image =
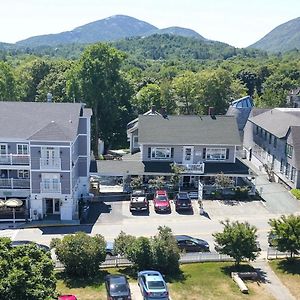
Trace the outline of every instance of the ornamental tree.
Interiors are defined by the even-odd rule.
[[[238,266],[243,259],[255,260],[258,255],[260,251],[259,247],[257,243],[257,228],[251,225],[247,222],[241,223],[237,221],[233,222],[227,220],[224,222],[223,220],[221,223],[224,227],[223,232],[216,233],[212,235],[215,239],[216,246],[216,250],[220,253],[228,255],[235,259],[235,264]]]

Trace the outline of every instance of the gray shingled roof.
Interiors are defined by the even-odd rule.
[[[189,116],[185,115],[175,116],[169,116],[165,118],[161,116],[147,116],[139,115],[139,143],[142,144],[191,145],[201,144],[204,145],[240,145],[241,143],[237,126],[236,120],[234,116],[202,116]]]
[[[23,102],[0,102],[0,138],[20,139],[43,140],[59,141],[63,140],[68,141],[73,141],[77,134],[80,111],[83,104],[77,103],[55,103]]]
[[[285,137],[288,131],[291,126],[300,126],[300,109],[293,108],[289,109],[279,108],[272,109],[249,118],[249,121],[263,128],[267,131],[271,133],[279,138]]]

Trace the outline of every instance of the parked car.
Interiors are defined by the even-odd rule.
[[[139,286],[144,300],[157,299],[164,300],[168,300],[169,298],[169,294],[168,290],[167,285],[162,275],[157,271],[142,271],[138,273],[138,284]]]
[[[77,300],[77,297],[74,295],[62,295],[58,297],[58,300]]]
[[[154,200],[153,198],[154,208],[155,212],[171,212],[171,208],[170,203],[167,194],[168,193],[164,190],[157,190],[155,193]]]
[[[105,278],[105,285],[107,293],[107,299],[110,300],[131,300],[131,294],[129,286],[127,279],[124,275],[107,275]]]
[[[275,247],[276,245],[276,234],[272,232],[270,232],[268,236],[268,241],[269,247]]]
[[[130,202],[130,210],[131,212],[136,211],[149,211],[149,203],[147,199],[146,194],[144,190],[134,190],[131,195]]]
[[[180,192],[178,193],[177,193],[174,199],[174,202],[176,211],[183,210],[191,210],[192,208],[192,203],[188,193],[186,192]]]
[[[208,252],[210,251],[208,242],[207,242],[204,240],[196,238],[186,235],[175,235],[175,237],[178,246],[181,251],[192,252]]]
[[[15,240],[11,242],[11,246],[14,247],[20,246],[23,245],[35,244],[37,247],[47,252],[50,252],[50,247],[47,246],[42,244],[36,243],[32,241],[24,240]]]
[[[116,255],[114,251],[114,242],[111,242],[107,241],[106,244],[106,255],[109,256],[114,256]]]

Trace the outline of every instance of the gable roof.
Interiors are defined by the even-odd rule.
[[[77,135],[79,119],[83,104],[79,103],[57,103],[35,102],[0,102],[0,138],[19,139],[62,141],[73,141]],[[86,113],[90,115],[89,109]]]
[[[288,131],[291,126],[300,126],[300,108],[274,108],[249,118],[249,121],[264,129],[279,138],[285,137]]]
[[[205,145],[240,145],[241,143],[236,121],[234,116],[208,116],[210,115],[202,116],[189,115],[169,116],[165,118],[161,116],[151,115],[147,116],[139,115],[139,143],[142,144],[179,145],[194,145],[198,144]]]

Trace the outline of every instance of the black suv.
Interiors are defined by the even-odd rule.
[[[110,300],[130,300],[131,298],[131,294],[129,286],[127,279],[124,275],[107,275],[105,278],[105,285],[107,293],[107,299]]]
[[[174,201],[176,211],[181,210],[190,210],[192,209],[192,205],[191,200],[188,193],[186,192],[180,192],[175,196]]]

